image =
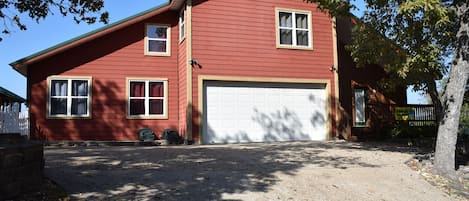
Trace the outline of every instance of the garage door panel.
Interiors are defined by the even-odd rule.
[[[324,85],[300,84],[261,83],[235,82],[227,82],[212,81],[204,83],[203,142],[207,144],[216,143],[266,142],[277,141],[325,140],[326,136],[326,96]]]

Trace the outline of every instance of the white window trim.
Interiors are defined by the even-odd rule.
[[[275,15],[276,43],[276,47],[278,48],[295,49],[312,50],[313,48],[312,43],[313,39],[312,34],[312,12],[310,11],[304,10],[300,10],[281,8],[275,8]],[[280,44],[280,28],[285,29],[291,29],[292,31],[292,45],[290,45]],[[301,30],[308,31],[308,35],[309,39],[308,42],[308,46],[304,46],[296,45],[296,30]],[[281,12],[292,13],[292,28],[286,27],[280,27],[279,14]],[[306,29],[296,28],[296,19],[295,15],[298,14],[302,14],[307,15],[308,23],[308,29]]]
[[[186,8],[184,7],[182,8],[179,14],[179,42],[181,42],[185,39],[186,35]]]
[[[168,119],[168,79],[166,78],[127,78],[126,85],[127,90],[126,91],[126,97],[127,107],[126,105],[127,110],[126,114],[128,119]],[[133,99],[142,99],[140,98],[131,98],[130,95],[130,83],[133,82],[145,82],[145,97],[143,98],[145,103],[145,114],[143,115],[130,115],[130,100]],[[162,82],[164,86],[164,90],[163,105],[163,114],[159,115],[150,115],[149,112],[149,102],[150,98],[149,95],[149,88],[148,86],[149,82]],[[162,99],[160,98],[151,98],[154,99]]]
[[[46,106],[47,116],[48,119],[74,119],[91,118],[92,108],[92,77],[70,76],[51,76],[47,78],[47,102]],[[87,98],[87,114],[83,115],[72,115],[71,112],[72,98],[71,92],[72,84],[71,84],[73,80],[80,80],[88,82],[88,96],[73,97],[77,98]],[[67,114],[59,114],[55,115],[51,114],[51,98],[67,98]],[[67,81],[67,96],[63,96],[51,97],[51,82],[55,80],[63,80]]]
[[[145,27],[144,34],[145,32],[144,47],[144,54],[150,56],[170,56],[171,50],[171,28],[169,25],[161,24],[146,24]],[[147,35],[147,30],[149,26],[152,26],[165,27],[167,31],[167,35],[166,39],[150,38]],[[149,45],[148,45],[150,40],[153,40],[166,41],[166,52],[153,52],[149,51]]]
[[[366,127],[366,89],[364,88],[355,88],[354,91],[354,127]],[[360,113],[361,115],[359,116],[358,114]]]

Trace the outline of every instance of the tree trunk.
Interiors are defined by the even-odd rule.
[[[427,83],[427,93],[428,93],[430,97],[432,102],[435,109],[435,113],[437,125],[439,125],[439,123],[443,117],[443,106],[439,96],[437,87],[436,86],[436,82],[434,81]]]
[[[444,109],[443,117],[439,124],[436,148],[435,151],[435,170],[441,175],[452,179],[456,179],[455,164],[455,152],[460,115],[469,71],[468,56],[469,58],[469,13],[466,0],[456,1],[456,9],[459,22],[456,45],[453,63],[450,73],[448,83],[446,87],[444,99]]]

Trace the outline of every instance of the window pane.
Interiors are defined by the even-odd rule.
[[[148,51],[151,52],[161,52],[166,53],[166,41],[161,41],[149,40],[148,43],[149,43],[148,46]]]
[[[185,24],[181,24],[180,29],[180,38],[183,38],[185,35]]]
[[[307,15],[303,14],[296,14],[296,28],[301,28],[306,29],[308,28],[308,24],[307,22],[308,20]]]
[[[279,21],[280,25],[278,26],[283,27],[292,27],[292,15],[291,13],[279,12]]]
[[[365,126],[365,120],[366,122],[365,115],[365,90],[363,89],[355,89],[355,126]]]
[[[130,100],[130,115],[141,115],[145,114],[145,110],[144,101],[143,99],[134,99]]]
[[[150,25],[148,26],[147,27],[147,37],[151,38],[166,39],[167,37],[167,27],[158,26]]]
[[[145,82],[131,82],[130,85],[130,97],[144,97],[145,95]]]
[[[163,82],[150,82],[150,95],[148,96],[153,97],[164,97],[164,86]]]
[[[150,100],[150,114],[163,114],[163,100],[159,99],[154,99],[156,100]]]
[[[72,99],[72,103],[71,114],[74,115],[86,115],[88,110],[87,100],[89,99],[85,98],[74,98]]]
[[[51,115],[66,114],[67,114],[67,99],[65,98],[51,98],[50,107],[50,111]]]
[[[67,85],[68,81],[66,80],[52,80],[51,83],[51,96],[67,96]]]
[[[179,19],[181,24],[185,22],[185,11],[186,13],[185,9],[181,11],[180,14]]]
[[[287,45],[292,45],[292,30],[280,29],[280,44]]]
[[[297,33],[297,45],[300,46],[307,46],[309,45],[308,32],[309,31],[299,31],[295,32]]]
[[[84,80],[72,80],[72,96],[88,96],[88,81]]]

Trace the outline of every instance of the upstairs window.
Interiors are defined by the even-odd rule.
[[[183,8],[180,13],[179,18],[179,40],[180,42],[184,40],[186,32],[185,27],[185,22],[186,10],[187,9]]]
[[[161,79],[129,79],[128,82],[128,117],[133,118],[156,118],[160,119],[167,118],[167,80]]]
[[[311,12],[307,11],[292,11],[281,9],[277,9],[276,11],[277,31],[276,29],[277,37],[277,47],[282,48],[311,49]]]
[[[147,25],[146,27],[145,48],[145,55],[164,56],[169,56],[170,54],[170,29],[168,26],[160,25]]]
[[[91,87],[91,78],[75,78],[57,77],[53,77],[48,79],[49,88],[48,111],[48,118],[85,118],[90,117]]]

